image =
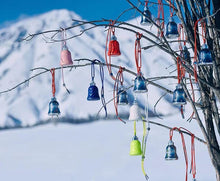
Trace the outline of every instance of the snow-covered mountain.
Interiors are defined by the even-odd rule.
[[[76,13],[65,10],[54,10],[47,13],[22,20],[0,30],[0,92],[9,89],[17,84],[33,75],[37,74],[40,71],[30,71],[31,68],[42,67],[50,68],[59,67],[61,43],[46,43],[43,36],[39,36],[29,41],[19,41],[23,38],[30,34],[47,30],[56,29],[62,27],[64,28],[70,26],[74,23],[71,19],[82,19]],[[51,89],[51,75],[49,72],[33,79],[25,85],[20,86],[14,90],[1,95],[0,100],[2,107],[0,110],[1,117],[0,122],[0,126],[9,125],[30,125],[39,121],[48,120],[48,104],[52,96]],[[56,97],[60,104],[61,117],[72,118],[87,118],[90,116],[95,116],[102,105],[101,101],[97,102],[89,102],[86,100],[88,87],[90,82],[90,67],[85,67],[70,70],[64,69],[65,82],[68,88],[71,92],[69,95],[62,86],[61,71],[56,71]],[[83,58],[98,59],[104,62],[104,55],[106,36],[106,32],[103,26],[85,32],[82,36],[69,40],[67,44],[72,54],[73,59]],[[167,75],[176,68],[171,66],[171,70],[166,68],[172,64],[170,56],[161,51],[157,48],[153,48],[142,52],[143,67],[142,71],[145,77],[150,77]],[[116,58],[112,58],[112,63],[123,66],[135,71],[134,50],[135,35],[126,31],[116,29],[116,33],[120,46],[122,55]],[[153,86],[149,85],[149,107],[152,112],[155,104],[164,92]],[[169,97],[166,97],[161,100],[157,106],[157,112],[163,114],[169,114],[174,113]],[[105,66],[105,95],[107,100],[112,98],[113,85],[114,83],[108,75],[107,70]],[[134,77],[125,72],[124,74],[125,82],[125,86],[127,87],[133,84]],[[82,26],[66,31],[67,35],[76,35],[86,27]],[[173,90],[175,85],[173,80],[164,80],[159,83]],[[95,80],[100,90],[101,84],[98,65],[96,66],[96,75]],[[113,102],[107,105],[109,114],[114,114],[114,107]],[[130,103],[133,101],[132,90],[129,90]],[[143,96],[139,97],[140,105],[144,106]],[[143,46],[149,45],[148,41],[144,40],[141,42]],[[129,112],[128,106],[122,110],[125,114]],[[138,24],[138,20],[134,19],[130,23]],[[145,28],[151,28],[150,32],[157,30],[150,27]],[[115,74],[117,70],[113,69]]]

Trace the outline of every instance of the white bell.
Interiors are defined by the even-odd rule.
[[[138,105],[136,101],[135,100],[133,104],[130,108],[129,122],[130,121],[135,121],[142,120],[142,118],[140,110]]]

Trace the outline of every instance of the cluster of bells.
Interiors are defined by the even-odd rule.
[[[202,66],[203,65],[212,65],[212,57],[211,52],[209,49],[207,44],[206,43],[202,45],[201,50],[199,53],[199,60],[197,64]],[[171,16],[166,26],[166,32],[165,34],[166,38],[171,39],[179,37],[178,27],[176,22],[175,22],[173,17]],[[144,8],[143,15],[142,15],[140,24],[143,25],[148,25],[146,26],[152,25],[152,15],[148,7],[146,5]],[[190,59],[190,53],[185,51],[188,51],[186,46],[185,45],[183,51],[186,52],[187,53],[183,55],[187,57],[184,57],[185,61],[186,60]]]

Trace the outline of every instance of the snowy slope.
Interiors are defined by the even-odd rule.
[[[45,43],[43,35],[28,41],[18,41],[31,33],[71,26],[73,23],[72,19],[82,19],[73,12],[65,10],[54,10],[47,13],[37,16],[22,20],[6,28],[0,29],[0,91],[5,90],[10,88],[20,82],[39,72],[37,71],[31,72],[30,69],[37,67],[43,67],[50,68],[59,66],[60,48],[60,43]],[[1,96],[0,101],[3,107],[0,111],[1,116],[0,125],[6,125],[10,126],[17,125],[30,125],[42,120],[48,119],[47,113],[48,109],[48,104],[51,97],[51,75],[48,73],[35,78],[25,85],[21,86],[15,90]],[[61,113],[61,117],[76,118],[85,118],[91,115],[96,115],[101,105],[101,101],[97,102],[89,102],[86,100],[88,87],[90,82],[90,67],[84,67],[70,71],[66,69],[64,72],[66,85],[72,94],[68,95],[62,86],[61,75],[61,71],[56,71],[56,96],[60,104]],[[106,33],[104,28],[97,28],[89,31],[78,37],[67,42],[72,55],[73,59],[81,58],[98,59],[104,62],[104,53]],[[166,54],[158,50],[158,48],[154,48],[143,52],[143,67],[142,71],[146,77],[169,75],[169,71],[165,68],[172,64],[171,58]],[[117,58],[112,58],[112,62],[118,65],[125,66],[135,71],[134,48],[135,35],[131,33],[120,30],[116,30],[116,34],[120,43],[122,55]],[[156,102],[163,93],[162,91],[152,86],[149,86],[149,101],[151,111]],[[106,101],[112,98],[113,82],[109,77],[105,66],[105,87]],[[158,113],[167,114],[173,113],[171,104],[166,99],[162,99],[158,105]],[[125,72],[125,86],[129,86],[133,84],[134,77]],[[72,30],[65,32],[69,35],[77,35],[84,27],[79,27]],[[174,90],[174,85],[168,80],[159,83]],[[99,67],[96,67],[96,76],[95,81],[100,88]],[[108,113],[114,114],[113,102],[108,105]],[[132,90],[130,90],[130,104],[133,98]],[[142,41],[143,47],[150,44],[146,41]],[[123,109],[125,113],[129,111],[129,106]],[[136,18],[130,22],[137,24]],[[154,28],[150,31],[156,31]],[[115,74],[117,70],[113,70]],[[143,105],[143,101],[139,102]],[[102,116],[105,113],[101,112]]]
[[[129,152],[130,142],[133,135],[133,124],[129,123],[125,125],[118,121],[101,121],[90,124],[71,125],[59,124],[56,127],[52,125],[43,126],[33,129],[29,129],[9,131],[2,132],[0,139],[1,146],[0,153],[1,166],[0,179],[6,181],[37,181],[41,180],[66,181],[131,181],[135,180],[140,181],[146,181],[141,170],[141,157],[129,156]],[[151,181],[185,181],[185,162],[179,133],[174,133],[173,139],[177,148],[177,153],[180,160],[174,161],[164,161],[165,151],[169,137],[168,130],[157,126],[151,125],[151,130],[148,138],[145,165],[146,171]],[[210,161],[207,150],[205,145],[195,140],[197,172],[196,177],[198,181],[215,181],[215,173]],[[187,124],[183,121],[176,121],[176,115],[163,120],[164,124],[175,126],[184,126],[197,135],[201,137],[197,125],[193,123]],[[142,124],[138,121],[137,128],[137,135],[141,141],[142,135]],[[189,163],[190,161],[190,138],[185,135],[186,145],[188,151]],[[188,181],[192,180],[192,175],[189,174]],[[153,121],[159,121],[156,119],[150,119]]]

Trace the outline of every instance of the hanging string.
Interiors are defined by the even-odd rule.
[[[174,1],[171,2],[171,0],[169,0],[169,7],[170,13],[170,17],[172,17],[174,13]]]
[[[182,51],[183,49],[182,44],[182,40],[185,47],[186,45],[186,40],[184,31],[183,26],[182,24],[178,24],[178,31],[179,35],[178,39],[179,43],[179,50],[181,50]]]
[[[145,0],[145,7],[149,6],[148,5],[148,0]]]
[[[66,39],[65,41],[66,37],[66,33],[65,29],[62,29],[62,38],[61,47],[61,51],[64,49],[62,48],[66,46]],[[63,66],[61,63],[61,70],[62,78],[63,86],[70,95],[70,92],[66,86],[64,78],[64,73]]]
[[[95,71],[94,62],[92,62],[91,67],[91,74],[92,82],[94,82],[95,75]]]
[[[194,27],[194,47],[195,45],[194,50],[194,72],[195,82],[197,83],[198,82],[197,69],[197,65],[196,67],[197,61],[197,29],[199,21],[200,21],[204,18],[200,18],[202,19],[199,19],[195,22]],[[204,44],[205,42],[205,38],[203,38]],[[203,28],[202,31],[203,33]]]
[[[141,75],[141,68],[142,64],[141,55],[141,49],[140,40],[142,36],[142,34],[138,33],[136,34],[135,49],[135,59],[137,70],[137,75]]]
[[[160,30],[158,27],[158,32],[157,36],[159,37],[163,37],[164,33],[164,11],[163,4],[162,0],[158,0],[158,12],[157,21],[157,25],[160,26]],[[162,19],[161,17],[162,15]]]
[[[52,94],[54,98],[55,96],[56,89],[55,86],[55,68],[53,68],[50,70],[52,77]]]
[[[195,152],[195,146],[194,141],[195,135],[188,130],[182,127],[179,128],[175,127],[170,130],[170,140],[172,140],[173,132],[174,130],[178,130],[181,136],[182,143],[184,154],[186,166],[186,172],[185,181],[187,181],[188,177],[188,158],[187,154],[185,141],[183,131],[184,131],[188,132],[191,136],[191,164],[190,173],[192,173],[193,177],[193,179],[195,179],[196,173],[196,169]]]
[[[100,76],[102,85],[101,90],[101,98],[102,104],[104,108],[105,112],[105,117],[107,117],[107,110],[106,103],[104,95],[104,72],[103,65],[101,64],[99,64],[100,70]],[[99,62],[101,61],[95,60]]]
[[[124,68],[120,67],[117,74],[116,73],[116,78],[114,86],[113,95],[114,101],[114,105],[116,113],[117,118],[122,122],[125,123],[127,123],[119,117],[118,110],[118,106],[117,99],[119,99],[118,96],[120,95],[117,95],[118,91],[119,84],[121,84],[122,87],[123,85],[123,80],[124,82],[123,75],[123,69]]]
[[[113,27],[115,23],[115,22],[111,20],[109,26],[106,39],[105,52],[105,59],[107,68],[109,72],[110,77],[115,81],[116,78],[114,76],[112,72],[111,65],[111,56],[109,56],[107,55],[108,45],[111,40],[111,36],[115,34],[115,28]]]
[[[143,121],[143,132],[142,147],[142,159],[141,161],[142,171],[145,176],[146,180],[150,179],[149,178],[144,168],[144,163],[146,151],[146,146],[149,133],[150,129],[150,124],[148,118],[148,112],[149,108],[148,99],[148,93],[146,93],[145,106],[145,117],[146,122],[145,121]],[[147,122],[147,125],[146,127],[146,123]]]

